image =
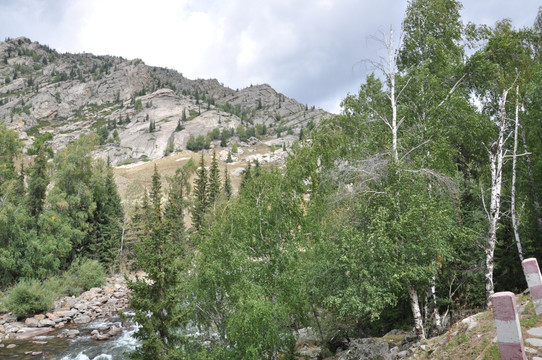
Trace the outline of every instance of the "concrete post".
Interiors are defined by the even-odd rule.
[[[539,268],[538,263],[536,258],[525,259],[522,263],[523,269],[530,292],[536,314],[540,316],[542,313],[542,276]]]
[[[515,296],[512,292],[498,292],[490,297],[492,305],[494,318],[496,326],[499,348],[502,360],[527,360],[522,337],[518,314],[517,315]]]

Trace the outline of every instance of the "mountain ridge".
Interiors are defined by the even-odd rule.
[[[106,55],[59,53],[52,49],[23,37],[0,42],[0,122],[17,131],[28,149],[39,135],[49,132],[54,135],[50,145],[54,151],[61,149],[81,134],[95,132],[101,135],[100,148],[94,153],[99,157],[109,157],[114,165],[142,160],[155,160],[172,152],[185,150],[191,137],[206,136],[214,130],[215,136],[206,140],[216,146],[246,141],[237,131],[256,129],[246,132],[263,138],[290,136],[283,142],[289,145],[303,129],[316,123],[329,114],[325,111],[304,105],[276,91],[269,84],[253,85],[237,91],[224,86],[216,79],[188,79],[176,70],[149,66],[139,59],[127,60],[121,57]],[[216,139],[217,128],[221,136],[226,129],[229,136],[226,142]]]

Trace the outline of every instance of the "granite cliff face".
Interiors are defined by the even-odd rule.
[[[62,54],[23,37],[0,42],[0,122],[17,131],[29,147],[36,137],[47,132],[55,136],[51,142],[53,150],[60,149],[83,133],[97,132],[101,137],[101,145],[95,155],[104,158],[109,156],[114,164],[157,159],[172,151],[184,150],[191,136],[206,135],[215,129],[232,129],[256,127],[265,128],[268,139],[288,135],[290,143],[302,129],[320,121],[327,114],[322,110],[310,108],[277,92],[268,85],[257,85],[238,90],[227,88],[214,79],[206,80],[191,80],[174,70],[147,66],[140,59],[128,60],[118,57],[83,54]],[[230,145],[241,140],[235,136],[227,141]]]

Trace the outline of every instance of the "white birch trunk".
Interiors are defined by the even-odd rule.
[[[393,42],[393,31],[390,27],[390,42],[388,48],[389,73],[390,89],[390,101],[392,109],[392,121],[391,125],[392,139],[392,149],[394,160],[398,163],[398,155],[397,134],[398,130],[397,119],[397,102],[395,94],[395,56]]]
[[[435,287],[436,281],[436,276],[433,275],[431,285],[426,291],[426,295],[424,307],[425,327],[434,316],[434,323],[437,329],[439,335],[442,329],[442,322],[439,310],[437,305],[436,286]]]
[[[484,275],[485,281],[486,298],[489,306],[489,297],[494,294],[493,269],[494,271],[494,252],[497,240],[496,233],[500,216],[501,191],[502,185],[502,173],[504,158],[504,152],[506,125],[506,101],[508,90],[503,90],[500,106],[500,120],[499,133],[498,137],[489,150],[489,157],[491,169],[491,195],[489,211],[487,215],[489,223],[487,243],[485,250],[486,255],[485,262],[485,271]]]
[[[408,289],[409,293],[410,301],[411,308],[413,315],[416,334],[419,341],[425,340],[425,333],[423,325],[423,321],[422,316],[419,305],[418,295],[417,291],[413,288]]]
[[[516,179],[517,157],[518,138],[519,118],[519,86],[516,86],[516,95],[515,118],[514,138],[513,153],[512,178],[511,197],[511,210],[512,224],[517,247],[520,260],[521,261],[525,260],[524,259],[521,242],[518,229],[518,223],[516,215]]]
[[[432,283],[430,289],[433,305],[433,312],[435,319],[435,324],[439,335],[442,329],[442,323],[440,314],[438,308],[437,304],[436,289],[436,285],[435,287],[436,282],[436,278],[434,275],[432,278]]]

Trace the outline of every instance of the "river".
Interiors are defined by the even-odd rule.
[[[17,346],[12,349],[0,348],[0,359],[8,359],[27,360],[34,359],[75,360],[115,360],[128,359],[122,354],[134,350],[137,345],[137,340],[133,338],[135,327],[123,328],[120,318],[113,317],[106,320],[91,323],[84,326],[76,327],[81,332],[75,339],[59,338],[55,336],[65,330],[60,330],[49,336],[36,337],[29,340],[14,340],[4,341],[4,344],[16,344]],[[100,341],[94,340],[89,336],[93,330],[112,325],[122,328],[123,332],[110,340]],[[38,355],[32,355],[28,352],[42,352]]]

